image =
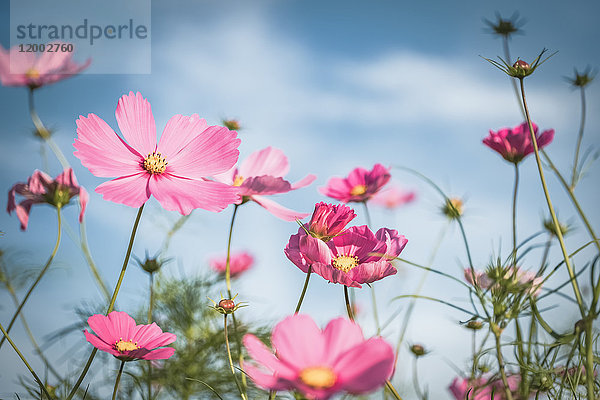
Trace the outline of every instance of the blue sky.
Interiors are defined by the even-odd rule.
[[[436,2],[286,1],[229,2],[155,1],[152,8],[152,75],[82,75],[39,90],[36,96],[38,112],[47,125],[56,129],[55,138],[72,163],[80,183],[92,193],[86,217],[91,250],[107,281],[114,286],[136,210],[104,201],[92,190],[104,180],[92,176],[71,153],[77,116],[94,112],[116,129],[114,113],[119,96],[131,90],[141,92],[151,103],[159,132],[172,115],[198,113],[214,125],[223,117],[238,117],[245,129],[240,132],[242,157],[270,145],[282,149],[290,158],[292,181],[314,172],[319,178],[311,187],[277,197],[279,203],[308,213],[317,201],[326,200],[316,191],[333,175],[343,176],[356,166],[372,167],[373,163],[410,166],[433,178],[449,193],[467,198],[465,222],[476,264],[484,266],[502,245],[504,256],[510,241],[511,166],[480,143],[489,130],[520,124],[521,118],[507,77],[479,57],[502,55],[501,41],[486,32],[482,18],[493,19],[496,11],[506,18],[516,11],[526,20],[525,35],[513,37],[510,54],[530,60],[544,47],[559,52],[526,81],[532,116],[542,129],[555,128],[556,136],[548,151],[564,170],[569,169],[579,121],[579,95],[562,79],[576,69],[600,66],[595,38],[600,36],[596,20],[600,5],[593,1],[559,2]],[[304,275],[283,256],[283,248],[297,225],[278,220],[253,203],[240,209],[233,245],[256,253],[257,267],[236,284],[241,297],[252,304],[245,311],[247,317],[277,320],[292,312]],[[38,337],[72,321],[74,304],[101,299],[86,266],[72,241],[66,235],[54,268],[33,295],[25,310]],[[433,398],[448,398],[446,387],[456,374],[447,359],[463,369],[468,356],[469,337],[456,322],[467,318],[436,303],[418,305],[407,341],[421,342],[434,350],[421,364]],[[2,153],[0,184],[5,191],[41,166],[38,143],[32,136],[25,88],[0,88]],[[437,213],[440,200],[426,185],[394,169],[393,181],[419,192],[418,202],[394,214],[373,210],[374,227],[396,228],[410,240],[403,256],[424,263],[445,220]],[[218,215],[199,211],[174,239],[170,255],[177,258],[165,273],[206,271],[208,257],[224,252],[231,207]],[[19,232],[16,216],[0,215],[1,247],[25,258],[27,264],[39,265],[46,259],[55,236],[55,217],[48,206],[34,208],[27,233]],[[546,208],[532,157],[523,163],[519,210],[521,239],[538,230]],[[343,313],[341,289],[314,277],[303,309],[322,323]],[[166,226],[177,217],[149,201],[133,253],[154,252],[162,242]],[[391,297],[412,292],[421,273],[403,266],[397,275],[377,283],[381,313],[388,317],[400,304],[388,302]],[[450,228],[436,260],[436,267],[458,276],[465,259],[457,229]],[[132,264],[119,297],[122,310],[134,312],[145,299],[145,276]],[[598,165],[593,166],[577,191],[595,226],[599,221]],[[15,390],[15,375],[25,372],[7,346],[0,351],[0,398]],[[584,145],[598,147],[599,99],[595,81],[588,92],[588,116]],[[430,277],[424,293],[460,303],[466,295],[446,280]],[[578,222],[555,178],[548,178],[561,218]],[[1,4],[0,43],[8,47],[8,1]],[[39,369],[21,326],[13,333]],[[572,250],[588,239],[580,226],[568,243]],[[571,305],[562,305],[555,322],[570,324]],[[71,206],[64,217],[76,229],[76,209]],[[2,322],[11,317],[12,307],[0,307]],[[409,378],[409,367],[398,367],[399,380]],[[362,319],[366,334],[373,334],[371,318]],[[371,308],[368,295],[358,296],[365,310]],[[61,171],[49,154],[51,175]],[[54,346],[49,355],[59,357],[62,346]],[[81,337],[71,337],[70,342],[88,346]],[[365,222],[360,208],[357,223]],[[3,305],[9,297],[0,293]],[[405,388],[407,399],[413,390]]]

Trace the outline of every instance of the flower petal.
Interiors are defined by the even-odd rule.
[[[120,130],[127,142],[140,154],[144,157],[148,154],[156,150],[157,136],[155,123],[150,104],[138,91],[135,95],[132,91],[128,94],[121,97],[118,103],[115,115]]]
[[[280,150],[269,146],[269,147],[253,153],[242,162],[239,169],[239,174],[245,178],[254,176],[269,175],[276,177],[282,177],[289,172],[289,165],[288,160],[284,153]]]
[[[262,176],[250,177],[244,180],[240,188],[240,194],[244,196],[257,195],[270,195],[289,192],[292,188],[289,182],[279,177],[275,177],[268,175],[264,175]]]
[[[279,376],[285,377],[285,379],[294,379],[297,373],[298,372],[281,361],[255,336],[251,334],[246,334],[243,339],[243,342],[250,356],[258,363],[267,368]]]
[[[167,359],[171,357],[174,353],[175,352],[175,348],[171,347],[166,347],[158,349],[149,352],[143,356],[143,359],[148,360]]]
[[[189,214],[193,209],[200,208],[210,211],[220,212],[229,205],[235,202],[239,199],[238,194],[238,188],[229,186],[218,182],[191,179],[179,177],[167,173],[160,175],[154,175],[150,178],[149,185],[149,190],[166,210],[177,211],[184,215]]]
[[[177,114],[169,119],[162,133],[159,143],[157,147],[161,153],[167,160],[171,160],[175,156],[196,137],[199,133],[204,131],[208,126],[205,119],[201,119],[197,113],[190,116],[185,116]]]
[[[327,356],[326,365],[333,365],[334,361],[348,350],[358,345],[364,341],[363,334],[359,325],[345,318],[337,318],[330,321],[324,330],[323,335],[325,339],[325,346],[327,350]]]
[[[374,262],[362,263],[357,266],[348,272],[349,278],[356,282],[363,283],[371,283],[388,276],[396,274],[397,272],[396,268],[388,261],[384,260]]]
[[[78,150],[73,153],[93,174],[99,177],[114,177],[130,175],[139,172],[143,170],[141,165],[143,158],[139,153],[128,145],[100,118],[94,114],[90,114],[86,117],[80,116],[76,122],[78,136],[73,145]]]
[[[111,201],[133,207],[139,207],[149,199],[150,193],[148,182],[151,175],[144,171],[133,175],[120,177],[104,183],[98,186],[95,191],[103,196],[104,200]]]
[[[286,318],[275,327],[272,334],[272,343],[278,358],[297,369],[302,369],[311,366],[321,365],[324,359],[325,349],[325,341],[321,331],[315,323],[309,316],[296,314]]]
[[[288,221],[294,221],[297,219],[302,219],[311,214],[309,213],[302,213],[286,208],[271,200],[262,196],[254,195],[250,198],[275,216],[283,220]]]
[[[316,175],[310,174],[308,175],[302,179],[292,184],[292,190],[294,190],[305,187],[309,185],[317,178]]]
[[[114,339],[122,339],[126,341],[131,340],[135,332],[136,324],[134,319],[125,312],[112,311],[108,316],[109,323],[112,324],[114,333],[118,336]]]
[[[312,272],[319,275],[328,281],[332,283],[337,283],[342,284],[349,287],[353,287],[362,288],[361,284],[353,280],[350,274],[337,269],[330,265],[317,262],[312,264]]]
[[[107,343],[93,334],[87,331],[87,329],[83,331],[87,341],[93,345],[93,346],[102,351],[108,352],[114,355],[118,354],[118,352],[114,349],[112,345]]]

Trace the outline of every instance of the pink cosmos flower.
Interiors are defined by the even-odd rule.
[[[113,311],[107,316],[98,313],[88,318],[88,324],[96,335],[84,330],[87,341],[100,350],[107,352],[123,361],[131,361],[139,359],[149,360],[168,359],[174,354],[175,349],[171,347],[162,347],[172,343],[176,340],[176,335],[162,331],[155,322],[150,325],[136,325],[134,319],[124,312]]]
[[[324,241],[328,241],[333,237],[341,233],[349,222],[355,218],[356,214],[351,208],[344,205],[336,205],[328,204],[324,202],[321,202],[316,204],[310,221],[306,227],[309,232],[315,237]]]
[[[104,199],[134,207],[140,207],[153,195],[166,210],[175,210],[186,216],[196,207],[211,211],[220,211],[238,199],[237,190],[224,184],[207,180],[203,177],[227,171],[234,165],[239,155],[237,133],[221,126],[210,126],[196,114],[190,116],[175,115],[167,123],[157,145],[155,123],[150,104],[140,93],[130,93],[119,100],[116,112],[117,123],[127,143],[119,136],[101,119],[94,114],[79,117],[77,124],[78,137],[75,141],[75,156],[95,175],[101,177],[119,177],[97,186],[96,192],[102,194]]]
[[[345,203],[352,202],[363,202],[368,200],[384,186],[389,181],[391,176],[389,172],[390,168],[386,168],[380,164],[376,164],[371,171],[358,167],[351,171],[347,178],[334,177],[329,180],[326,186],[319,189],[322,194]]]
[[[62,207],[68,204],[71,198],[75,196],[79,196],[81,208],[79,216],[79,222],[82,222],[84,214],[89,197],[87,192],[84,187],[79,186],[72,169],[68,167],[54,179],[43,172],[36,170],[26,183],[21,182],[14,185],[10,190],[8,196],[7,212],[10,214],[15,210],[18,218],[21,223],[21,230],[25,231],[28,225],[29,215],[32,205],[46,203],[58,207]],[[20,195],[24,198],[18,205],[16,202],[16,194]]]
[[[383,338],[373,338],[365,340],[358,325],[348,320],[341,318],[331,320],[324,330],[320,330],[312,319],[305,315],[294,315],[288,317],[277,325],[272,331],[272,343],[275,355],[256,337],[250,334],[245,335],[243,341],[250,355],[258,365],[246,364],[245,370],[258,387],[271,390],[297,390],[310,399],[325,400],[337,393],[344,392],[355,394],[367,393],[383,385],[393,372],[394,364],[394,353],[392,348]]]
[[[384,207],[388,209],[393,209],[412,202],[416,199],[416,193],[413,191],[405,191],[396,186],[392,186],[378,192],[370,199],[370,203],[376,205]]]
[[[37,53],[27,52],[21,52],[17,45],[7,50],[0,46],[0,82],[5,86],[27,86],[33,89],[45,85],[53,83],[79,73],[90,65],[92,59],[88,59],[84,64],[77,64],[72,58],[73,53],[63,51],[43,52],[38,57]],[[66,45],[66,43],[52,42],[46,46],[57,46]]]
[[[505,128],[501,129],[497,132],[490,130],[489,136],[483,139],[483,143],[503,156],[507,161],[517,164],[525,157],[535,151],[534,150],[528,125],[526,122],[514,128]],[[538,147],[540,149],[552,142],[554,135],[554,130],[552,129],[545,131],[540,135],[538,135],[538,129],[537,125],[532,123]]]
[[[234,253],[230,254],[230,273],[232,277],[238,275],[247,270],[251,268],[254,262],[254,257],[249,253],[244,251],[242,252]],[[212,269],[220,273],[225,274],[226,270],[226,256],[216,257],[208,261]]]
[[[506,398],[503,384],[501,380],[499,379],[492,381],[482,377],[472,381],[468,379],[456,377],[448,388],[456,400],[464,400],[468,397],[469,400],[492,400],[492,394],[494,395],[493,400],[503,400]],[[520,375],[511,375],[507,377],[508,385],[513,394],[514,399],[516,395],[520,381]]]
[[[397,272],[390,260],[398,256],[407,243],[407,239],[394,230],[381,227],[375,235],[366,225],[352,227],[344,231],[341,235],[335,236],[326,243],[307,234],[301,226],[297,234],[292,235],[284,251],[287,257],[306,274],[311,266],[312,271],[332,283],[338,283],[348,286],[362,288],[361,284],[374,282]]]
[[[464,271],[465,280],[472,285],[476,282],[482,289],[498,287],[504,287],[512,291],[517,291],[526,290],[529,295],[537,296],[541,291],[544,278],[531,271],[526,271],[518,267],[511,266],[501,272],[494,268],[488,272],[474,270],[474,275],[470,268],[466,268]],[[503,276],[497,277],[500,272]],[[475,282],[473,279],[473,274],[475,277]]]
[[[269,147],[253,153],[240,164],[239,169],[237,166],[224,173],[218,174],[213,174],[214,179],[234,187],[242,197],[236,203],[241,204],[250,200],[255,202],[277,217],[287,221],[292,221],[306,217],[308,213],[301,213],[288,209],[269,199],[265,196],[289,192],[307,186],[315,180],[317,176],[310,174],[294,184],[282,179],[289,170],[288,160],[282,151],[271,147]]]

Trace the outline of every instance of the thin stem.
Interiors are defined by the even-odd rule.
[[[497,327],[492,327],[495,337],[496,348],[497,358],[499,369],[506,397],[506,400],[513,400],[513,397],[510,388],[508,384],[507,376],[506,375],[504,362],[501,350],[501,344],[500,339],[501,335],[499,331],[499,327],[495,326]]]
[[[85,219],[83,219],[80,224],[80,246],[81,250],[94,277],[98,286],[102,292],[107,301],[111,300],[110,299],[110,294],[108,290],[107,286],[102,277],[93,259],[90,251],[88,246],[86,229],[85,226]]]
[[[355,319],[352,308],[349,298],[348,292],[348,288],[345,284],[343,287],[345,303],[348,317],[351,321],[354,321]]]
[[[389,380],[386,380],[385,385],[386,383],[386,388],[390,391],[396,400],[402,400],[401,396],[399,394],[395,388]]]
[[[226,268],[225,278],[226,280],[226,285],[229,298],[232,298],[231,285],[230,261],[232,235],[236,215],[239,205],[235,204],[230,225],[227,245]]]
[[[247,400],[243,390],[240,384],[237,379],[235,369],[232,358],[228,336],[227,314],[224,314],[224,331],[225,341],[227,352],[229,366],[236,385],[238,389],[243,400]]]
[[[524,83],[523,79],[520,79],[521,92],[531,138],[534,149],[535,157],[541,182],[549,211],[551,215],[564,259],[569,275],[575,296],[582,316],[585,316],[585,310],[580,290],[571,264],[557,217],[553,206],[550,197],[546,183],[540,157],[536,139],[526,101],[524,89]]]
[[[152,324],[153,320],[153,315],[152,317],[153,311],[154,296],[153,285],[153,279],[154,273],[150,272],[149,275],[149,299],[148,320],[147,324]],[[152,361],[147,361],[148,369],[148,377],[147,384],[148,396],[148,400],[152,400]]]
[[[377,303],[376,297],[375,286],[370,286],[371,295],[372,303],[372,309],[374,321],[376,329],[376,335],[380,335],[381,331],[381,327],[379,319]],[[371,219],[367,203],[368,202],[364,201],[362,203],[364,207],[366,221],[369,228],[372,226]]]
[[[36,279],[29,289],[25,296],[17,308],[7,328],[7,333],[9,333],[17,318],[28,299],[33,291],[49,268],[56,254],[60,244],[61,238],[62,224],[61,211],[61,207],[57,207],[57,236],[55,245],[52,252],[45,265]],[[4,342],[5,336],[0,342],[0,348]]]
[[[173,225],[167,233],[165,238],[161,249],[161,253],[165,254],[169,247],[172,238],[176,232],[180,230],[189,218],[191,217],[192,213],[179,217],[177,221]]]
[[[516,217],[517,211],[517,199],[519,180],[519,168],[517,163],[514,164],[515,170],[515,175],[513,195],[512,210],[512,228],[513,250],[513,266],[516,267],[517,259],[517,221]]]
[[[117,395],[120,379],[122,374],[125,362],[126,361],[121,361],[121,363],[116,379],[114,387],[112,396],[112,400],[115,400]]]
[[[25,358],[23,354],[21,353],[16,345],[9,336],[7,331],[4,328],[0,322],[0,329],[4,336],[20,358],[25,365],[28,369],[40,387],[40,388],[48,398],[48,399],[52,399],[52,396],[48,392],[45,386],[32,368]]]
[[[419,384],[417,367],[418,357],[414,357],[413,368],[413,383],[414,389],[418,399],[422,400],[426,399],[422,392],[420,388],[420,384]]]
[[[589,400],[597,399],[595,396],[595,387],[594,364],[593,341],[593,321],[591,318],[587,318],[585,325],[585,349],[586,353],[585,362],[587,396]],[[594,312],[594,310],[591,310],[590,313]]]
[[[471,342],[472,348],[472,355],[473,361],[471,371],[470,379],[472,380],[475,378],[475,374],[477,365],[477,360],[476,353],[477,355],[476,348],[476,330],[473,330],[472,333],[472,344]]]
[[[586,109],[585,90],[582,85],[580,92],[581,92],[581,119],[574,159],[572,173],[572,177],[571,181],[570,190],[573,191],[577,183],[578,179],[578,168],[580,149],[583,137],[584,131],[584,127],[586,116]]]
[[[144,207],[144,203],[139,209],[133,226],[121,271],[107,310],[105,314],[106,316],[112,311],[128,265],[134,241]],[[74,396],[77,390],[81,384],[89,369],[97,352],[97,348],[94,348],[91,353],[77,381],[68,396],[66,400],[71,400]]]
[[[368,202],[364,201],[362,203],[364,207],[366,221],[369,228],[372,226],[370,214],[368,208],[367,203]]]
[[[312,266],[309,266],[303,288],[300,296],[294,313],[296,314],[299,313],[302,304],[307,290],[310,278],[312,271]]]
[[[526,116],[520,97],[518,88],[515,80],[509,77],[518,103],[520,112],[525,120]],[[508,42],[509,38],[507,35],[503,35],[503,45],[504,53],[507,64],[512,65],[509,49],[509,45]]]

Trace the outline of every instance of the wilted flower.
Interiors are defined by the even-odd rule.
[[[101,177],[118,177],[95,188],[105,199],[133,207],[140,207],[153,195],[166,210],[178,211],[185,216],[194,209],[201,208],[210,211],[220,211],[238,199],[237,190],[218,182],[208,181],[205,177],[224,172],[234,165],[239,155],[237,133],[224,127],[210,126],[196,114],[190,116],[175,115],[167,123],[157,145],[155,123],[150,104],[140,93],[130,92],[119,100],[116,112],[116,119],[123,136],[130,144],[125,143],[105,122],[94,114],[77,119],[77,138],[74,145],[77,150],[74,154],[94,175]]]
[[[464,325],[469,329],[474,330],[474,331],[482,329],[483,325],[483,324],[481,321],[474,319],[470,320]]]
[[[251,268],[254,262],[254,258],[250,253],[243,251],[244,252],[232,253],[230,255],[230,274],[232,278]],[[209,263],[213,270],[224,275],[226,271],[226,267],[227,255],[224,256],[216,257],[209,260]]]
[[[456,400],[464,400],[468,398],[470,400],[506,400],[506,398],[503,384],[500,379],[490,380],[482,377],[473,380],[456,377],[448,388]],[[520,375],[511,375],[507,377],[508,385],[512,393],[516,393],[520,382]]]
[[[355,212],[350,208],[344,205],[334,205],[322,202],[316,204],[312,215],[310,221],[306,227],[310,234],[314,237],[324,241],[328,241],[335,236],[339,234],[345,229],[346,225],[356,217]]]
[[[309,399],[326,400],[338,393],[363,394],[382,386],[391,375],[394,368],[394,350],[383,338],[364,339],[360,327],[351,321],[341,318],[331,320],[324,330],[320,330],[311,318],[305,315],[292,315],[281,322],[273,329],[271,341],[274,349],[275,355],[255,336],[248,334],[244,336],[243,342],[250,355],[258,365],[249,363],[244,366],[246,371],[257,386],[270,390],[297,390]]]
[[[395,230],[384,228],[379,229],[375,235],[366,225],[352,227],[344,231],[342,235],[335,236],[326,243],[307,234],[301,226],[297,234],[292,235],[284,251],[287,257],[306,274],[311,266],[312,271],[330,282],[353,287],[362,287],[361,284],[374,282],[397,272],[390,260],[396,258],[406,245],[407,239]]]
[[[396,186],[392,186],[382,190],[377,193],[371,198],[370,203],[376,205],[384,207],[389,209],[393,209],[412,202],[416,199],[416,193],[413,191],[405,191]]]
[[[277,217],[287,221],[292,221],[306,217],[308,213],[301,213],[288,209],[269,199],[265,196],[289,192],[307,186],[315,180],[317,176],[310,174],[293,184],[283,179],[289,170],[288,160],[282,151],[271,147],[253,153],[240,164],[239,169],[235,166],[226,172],[213,175],[216,180],[229,185],[237,191],[241,197],[236,204],[240,204],[246,201],[253,201],[258,204]]]
[[[122,361],[131,361],[139,359],[149,360],[162,359],[167,359],[174,354],[175,349],[171,347],[163,347],[175,341],[176,335],[162,331],[155,322],[150,325],[136,325],[134,319],[124,312],[113,311],[106,316],[99,313],[88,318],[88,324],[96,335],[84,330],[87,341],[100,350],[107,352],[111,354]]]
[[[380,164],[375,164],[371,172],[361,167],[356,168],[349,173],[348,177],[344,178],[334,177],[329,180],[326,186],[319,189],[322,194],[345,203],[352,202],[363,202],[368,200],[384,186],[390,179],[389,169]]]
[[[28,222],[31,206],[35,204],[42,204],[46,203],[56,207],[62,207],[68,204],[71,199],[75,196],[79,196],[81,208],[79,216],[79,220],[81,223],[89,197],[87,192],[84,187],[79,186],[72,169],[68,167],[54,179],[43,172],[36,170],[26,183],[16,183],[10,190],[8,196],[7,212],[10,214],[15,210],[21,223],[21,230],[26,230]],[[18,205],[16,202],[16,194],[20,195],[24,198]]]
[[[534,147],[532,142],[528,124],[525,122],[514,128],[505,128],[501,129],[497,132],[490,130],[489,136],[483,139],[483,143],[503,156],[507,161],[517,164],[521,161],[528,155],[534,152]],[[552,142],[554,135],[554,129],[544,131],[542,134],[538,135],[538,128],[536,124],[532,123],[538,147],[540,149]]]
[[[35,53],[31,52],[22,52],[18,46],[14,46],[8,50],[0,46],[0,80],[3,86],[29,86],[32,90],[41,86],[51,84],[79,73],[90,65],[92,59],[88,59],[84,64],[79,64],[73,61],[72,57],[73,53],[65,51],[42,52],[39,56]],[[46,46],[58,46],[67,45],[66,43],[52,42]]]

